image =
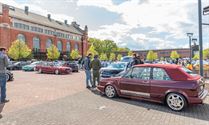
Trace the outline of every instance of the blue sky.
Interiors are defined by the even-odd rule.
[[[68,22],[75,21],[81,25],[81,28],[88,24],[89,30],[89,37],[93,37],[101,39],[110,39],[115,41],[119,46],[124,47],[128,47],[133,50],[154,49],[177,48],[189,48],[188,39],[186,35],[187,32],[193,32],[196,39],[198,36],[198,25],[197,4],[197,0],[129,0],[58,0],[0,0],[4,3],[15,6],[23,9],[25,5],[29,6],[29,11],[30,11],[46,16],[49,12],[52,16],[52,18],[63,21],[67,18]],[[209,48],[209,26],[203,26],[203,32],[204,48]],[[209,16],[203,16],[203,22],[209,23]],[[207,0],[203,0],[203,7],[209,4]]]

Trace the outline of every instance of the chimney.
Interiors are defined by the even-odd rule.
[[[27,6],[25,6],[25,14],[29,15],[28,14],[29,10],[29,7]]]
[[[5,23],[9,23],[9,6],[5,4],[3,4],[2,7],[3,21]]]
[[[47,16],[49,21],[50,20],[51,22],[51,14],[48,14]]]
[[[80,25],[77,24],[76,21],[74,21],[70,24],[72,24],[72,26],[76,27],[74,28],[79,28]]]
[[[67,26],[68,23],[67,20],[64,20],[64,22]]]

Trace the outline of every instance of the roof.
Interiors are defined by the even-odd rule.
[[[28,14],[25,14],[25,11],[21,9],[14,7],[13,8],[15,9],[10,9],[9,11],[9,15],[12,17],[26,21],[31,22],[42,25],[54,28],[61,30],[62,30],[73,33],[83,35],[83,33],[81,29],[79,27],[78,29],[73,26],[74,25],[67,24],[67,25],[63,22],[57,21],[53,19],[49,20],[48,17],[43,16],[33,13],[31,13],[30,10]],[[0,3],[0,13],[2,13],[2,3]]]
[[[181,66],[173,64],[141,64],[139,65],[134,66],[137,67],[150,67],[163,68],[170,77],[172,80],[177,81],[182,81],[193,80],[197,80],[201,77],[199,75],[195,76],[193,76],[189,74],[184,71],[183,70],[181,67]]]

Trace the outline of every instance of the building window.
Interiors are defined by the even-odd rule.
[[[25,42],[25,36],[22,34],[18,34],[17,37],[18,40],[22,42]]]
[[[57,47],[60,52],[62,51],[62,42],[60,41],[57,42]]]
[[[50,39],[49,38],[46,42],[46,49],[50,47],[51,47],[52,43],[52,40]]]
[[[67,42],[66,49],[67,52],[70,52],[70,42]]]
[[[33,48],[35,51],[39,51],[40,49],[40,39],[38,37],[34,37],[33,40]]]
[[[79,46],[78,43],[75,43],[75,50],[79,50]]]

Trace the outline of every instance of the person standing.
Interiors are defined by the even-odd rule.
[[[84,68],[86,76],[86,88],[90,88],[90,86],[91,85],[92,87],[92,83],[91,72],[91,58],[92,54],[90,52],[86,57],[84,61]],[[90,81],[90,85],[89,84],[89,80]]]
[[[93,83],[92,87],[95,88],[96,86],[96,81],[97,79],[97,84],[99,84],[100,78],[100,72],[99,72],[101,68],[101,63],[99,59],[98,60],[98,55],[96,55],[95,54],[94,59],[91,63],[91,67],[93,70]]]
[[[1,103],[6,103],[10,101],[6,99],[6,67],[8,66],[9,62],[8,58],[6,54],[6,48],[0,47],[0,78],[1,92]]]
[[[133,59],[131,63],[131,67],[132,66],[139,64],[139,59],[137,57],[136,53],[133,54]]]

